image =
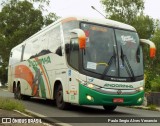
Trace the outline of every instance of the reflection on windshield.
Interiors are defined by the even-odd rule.
[[[120,77],[126,77],[131,76],[131,77],[135,76],[139,76],[143,75],[143,63],[142,50],[140,50],[139,45],[139,39],[137,33],[128,31],[121,30],[117,30],[117,28],[115,31],[116,35],[116,39],[118,47],[118,53],[120,58],[119,59],[120,73]],[[125,57],[124,62],[122,56],[122,52]],[[139,60],[137,60],[137,56],[139,55]],[[138,55],[137,51],[141,51],[140,52]],[[126,65],[123,63],[126,62]]]
[[[113,54],[114,50],[113,49],[115,41],[114,34],[114,32],[112,28],[110,28],[99,26],[88,24],[82,24],[81,27],[85,32],[87,37],[86,50],[84,57],[84,68],[90,71],[95,72],[101,74],[103,74],[106,67],[108,67],[108,64],[110,60],[114,53]],[[115,61],[113,61],[112,64],[113,65],[112,70],[112,74],[113,76],[117,76],[117,71],[115,68]]]
[[[107,76],[105,75],[112,77],[128,77],[139,76],[143,75],[143,70],[142,53],[140,50],[137,57],[137,51],[138,49],[139,51],[139,42],[138,35],[134,32],[119,30],[102,26],[84,23],[81,23],[81,29],[85,32],[87,39],[85,54],[84,56],[83,54],[83,66],[85,70],[97,73],[102,75],[102,77]],[[122,48],[123,50],[123,54],[126,58],[128,62],[126,66],[124,60],[122,57]],[[137,62],[137,58],[138,56],[140,60],[138,61]]]

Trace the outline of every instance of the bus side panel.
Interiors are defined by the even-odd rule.
[[[49,54],[34,58],[28,60],[16,65],[14,69],[15,75],[14,73],[14,78],[20,82],[21,86],[21,93],[27,95],[44,98],[48,99],[52,99],[53,97],[53,91],[54,83],[56,80],[56,78],[58,78],[63,81],[62,85],[67,85],[66,82],[66,69],[65,60],[63,56],[61,57],[56,54],[51,53]]]

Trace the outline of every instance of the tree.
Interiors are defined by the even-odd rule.
[[[6,69],[8,65],[9,55],[11,48],[20,43],[27,38],[39,30],[40,30],[43,25],[43,19],[41,11],[37,10],[34,9],[32,4],[26,1],[17,3],[13,1],[9,2],[11,3],[5,4],[5,5],[0,13],[0,55],[2,57],[3,61],[3,63],[0,69],[1,76],[0,76],[2,83],[4,83],[6,82],[7,74],[7,69]]]
[[[146,15],[142,14],[141,14],[137,16],[132,21],[130,25],[134,26],[138,33],[140,38],[146,39],[150,39],[152,35],[153,35],[155,30],[155,26],[154,19],[153,19]]]
[[[0,68],[0,80],[4,82],[8,80],[6,80],[7,73],[7,69],[9,58],[9,54],[12,48],[25,40],[38,31],[41,30],[42,27],[47,25],[55,21],[56,14],[55,13],[53,18],[52,14],[48,15],[47,18],[42,16],[42,11],[39,9],[35,9],[33,6],[33,4],[25,0],[24,1],[18,0],[10,0],[3,4],[3,7],[0,13],[0,56],[2,57],[3,63],[1,67]],[[39,1],[46,1],[44,0],[36,0]],[[32,1],[37,1],[35,0],[34,0]],[[2,76],[3,73],[3,78]]]
[[[135,17],[143,11],[144,7],[144,0],[101,0],[102,4],[104,5],[107,16],[108,17],[110,17],[110,19],[117,20],[121,22],[127,23],[130,24]]]
[[[7,50],[5,51],[0,51],[0,55],[1,55],[4,62],[4,63],[8,63],[8,58],[10,50],[16,45],[20,43],[24,40],[29,37],[36,32],[39,31],[44,24],[43,19],[42,12],[39,10],[34,9],[33,5],[30,3],[26,1],[22,1],[24,2],[12,3],[6,4],[2,9],[2,10],[0,13],[0,27],[1,31],[0,32],[1,36],[1,40],[3,37],[3,50]],[[4,54],[5,52],[5,56]]]
[[[151,41],[153,41],[155,43],[156,47],[156,57],[153,59],[149,59],[151,58],[147,55],[144,55],[145,65],[144,64],[145,68],[146,80],[146,85],[145,83],[147,90],[149,90],[150,92],[152,85],[151,86],[152,82],[156,83],[156,81],[159,82],[160,78],[159,80],[160,76],[160,53],[159,49],[160,51],[160,28],[157,28],[151,39]],[[144,52],[145,52],[149,53],[149,49],[145,48],[144,47]]]

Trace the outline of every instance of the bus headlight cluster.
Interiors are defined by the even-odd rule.
[[[100,88],[100,87],[93,84],[87,83],[89,84],[84,85],[87,86],[87,87],[92,89],[96,89]]]
[[[92,84],[87,84],[87,87],[92,88],[94,88],[94,85]]]
[[[144,90],[144,87],[143,86],[138,88],[135,90],[139,91],[139,92]]]
[[[84,82],[86,81],[78,80],[80,83],[81,84],[87,87],[92,89],[96,89],[100,88],[100,87],[90,83]]]

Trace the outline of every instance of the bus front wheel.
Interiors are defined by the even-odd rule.
[[[59,85],[58,86],[56,93],[56,104],[59,109],[63,109],[63,110],[68,108],[69,107],[69,103],[64,102],[63,97],[63,89],[61,84]]]
[[[104,111],[111,112],[115,110],[117,106],[115,105],[111,106],[107,105],[103,105],[103,108],[106,110]]]

